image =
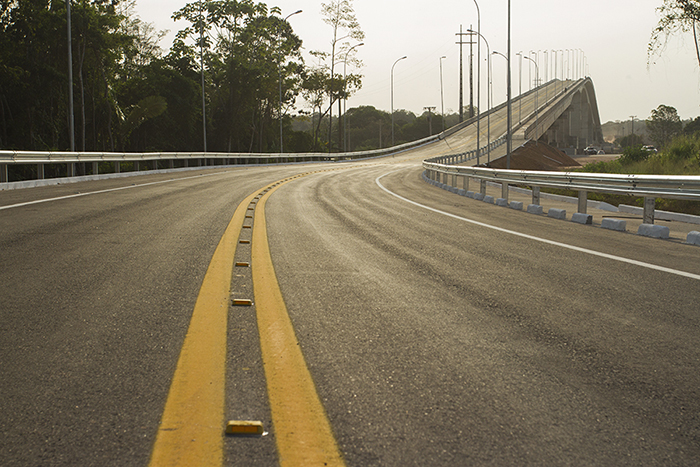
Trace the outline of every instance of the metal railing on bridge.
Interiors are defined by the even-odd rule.
[[[700,176],[646,175],[606,174],[575,172],[554,172],[498,169],[453,165],[437,162],[438,157],[424,161],[423,166],[429,179],[455,187],[459,185],[458,178],[462,179],[463,190],[468,190],[469,180],[474,179],[480,182],[480,193],[486,195],[486,181],[501,183],[502,189],[502,199],[508,200],[508,185],[519,185],[532,187],[532,204],[540,205],[540,189],[544,187],[578,191],[578,212],[585,214],[587,209],[587,196],[589,192],[631,195],[644,198],[643,222],[647,224],[654,224],[655,198],[700,200]]]

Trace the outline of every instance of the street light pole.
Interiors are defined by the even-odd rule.
[[[70,133],[69,135],[70,147],[71,153],[75,151],[74,105],[73,100],[73,90],[72,41],[71,10],[71,0],[66,0],[67,12],[67,38],[68,60],[68,74],[69,114],[69,128]]]
[[[477,165],[479,165],[480,153],[480,114],[481,110],[480,103],[480,63],[481,65],[480,56],[480,41],[477,41],[477,144],[476,151],[477,161]],[[477,32],[480,38],[481,37],[480,28],[480,11],[479,6],[476,0],[474,0],[475,5],[477,10]]]
[[[391,69],[391,115],[392,127],[391,131],[392,139],[392,148],[395,144],[394,133],[394,95],[393,84],[394,68],[397,63],[402,60],[407,58],[407,56],[403,56],[395,61]]]
[[[441,96],[441,103],[442,125],[442,129],[443,133],[445,131],[444,110],[444,100],[443,79],[443,73],[442,60],[446,58],[446,56],[441,56],[440,59],[440,74]]]
[[[535,111],[536,120],[535,133],[535,137],[536,145],[538,142],[538,133],[537,135],[538,127],[538,105],[539,107],[538,98],[538,93],[539,89],[537,88],[536,88]],[[536,81],[539,77],[539,71],[538,64],[533,60],[529,57],[524,57],[524,58],[533,62],[535,66],[536,70]]]
[[[284,153],[283,144],[283,120],[282,103],[283,99],[282,90],[282,71],[281,67],[282,55],[283,54],[279,53],[278,65],[279,81],[279,100],[278,107],[279,111],[280,139],[280,154]],[[302,13],[302,9],[288,15],[282,22],[283,25],[291,16]],[[278,28],[278,36],[281,34]],[[280,39],[281,42],[281,36]]]
[[[207,153],[207,136],[206,111],[205,88],[204,65],[203,53],[204,41],[204,21],[202,0],[199,1],[200,12],[200,69],[201,77],[202,99],[203,127],[203,152]]]
[[[512,146],[512,113],[511,102],[512,98],[511,85],[511,68],[510,64],[511,54],[511,0],[508,0],[508,21],[507,44],[507,60],[508,64],[507,81],[507,158],[506,156],[507,164],[507,169],[510,169]],[[508,185],[504,184],[504,196],[507,200],[507,189]]]
[[[356,48],[364,45],[364,43],[360,43],[348,49],[345,55],[344,66],[343,84],[344,86],[344,100],[343,119],[342,117],[343,125],[343,151],[347,152],[347,96],[345,91],[347,87],[346,80],[347,61],[349,53]]]
[[[522,104],[522,51],[515,54],[520,57],[519,58],[519,125],[523,124],[521,118]]]
[[[487,104],[489,107],[489,111],[487,114],[487,150],[490,158],[490,102],[488,101],[490,93],[490,83],[491,79],[490,72],[490,49],[488,41],[485,38],[480,32],[469,29],[467,32],[474,34],[475,32],[480,40],[476,41],[479,43],[478,50],[480,50],[480,43],[482,39],[486,43],[488,60],[487,66],[488,70],[487,77]],[[480,147],[479,149],[480,131],[480,115],[481,111],[479,101],[480,93],[478,90],[477,95],[478,102],[477,105],[478,109],[477,120],[477,165],[479,165]],[[478,77],[478,84],[480,82],[480,76]],[[477,88],[479,89],[481,85],[477,84]],[[480,64],[479,62],[478,68],[480,68]],[[476,73],[480,75],[480,71]]]

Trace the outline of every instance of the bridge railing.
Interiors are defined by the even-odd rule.
[[[523,185],[532,187],[532,204],[540,205],[540,189],[544,187],[578,191],[578,212],[585,214],[587,207],[587,193],[591,192],[632,195],[644,198],[644,224],[654,224],[655,198],[700,200],[700,176],[598,174],[594,173],[530,171],[497,169],[452,165],[426,160],[423,164],[427,178],[456,188],[459,184],[458,179],[462,179],[463,190],[468,190],[469,179],[480,181],[480,193],[486,195],[486,181],[501,183],[502,189],[502,199],[508,200],[508,185]],[[450,182],[447,177],[453,177]]]

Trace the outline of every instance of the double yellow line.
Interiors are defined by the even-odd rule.
[[[281,466],[299,466],[316,465],[343,466],[344,462],[300,348],[279,287],[270,255],[266,229],[265,204],[270,195],[281,185],[299,177],[295,176],[275,183],[247,197],[237,208],[214,254],[202,284],[172,382],[150,460],[150,466],[222,466],[223,460],[227,318],[230,302],[230,287],[236,247],[249,209],[255,209],[252,235],[251,262],[256,312],[274,432]]]

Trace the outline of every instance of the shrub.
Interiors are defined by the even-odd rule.
[[[630,146],[624,149],[622,156],[619,158],[620,162],[624,165],[632,163],[639,162],[646,160],[649,156],[650,152],[644,149],[642,145],[638,145],[634,146]]]

